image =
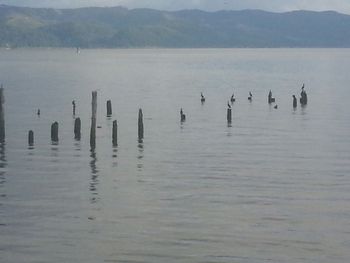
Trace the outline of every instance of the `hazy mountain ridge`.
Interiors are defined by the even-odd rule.
[[[350,16],[330,11],[324,12],[296,11],[285,13],[274,13],[257,10],[205,12],[198,10],[187,10],[171,12],[148,9],[134,9],[130,10],[120,7],[99,8],[95,7],[75,9],[55,9],[11,7],[1,5],[0,10],[0,46],[23,46],[82,47],[187,47],[350,47]]]

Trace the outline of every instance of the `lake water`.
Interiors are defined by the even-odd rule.
[[[284,49],[94,50],[84,50],[79,54],[69,49],[16,49],[0,51],[0,81],[4,84],[5,100],[6,144],[0,147],[0,263],[76,262],[161,263],[165,262],[204,263],[319,262],[329,263],[348,262],[350,255],[350,73],[350,49]],[[98,91],[97,148],[90,152],[89,133],[91,110],[91,93],[94,89]],[[303,82],[309,98],[308,107],[292,109],[292,94],[299,96]],[[72,107],[73,98],[77,105],[77,115],[82,121],[82,139],[74,141]],[[141,144],[137,139],[138,108],[143,108],[145,137]],[[233,91],[235,95],[232,126],[227,124],[226,115],[227,103]],[[59,144],[55,145],[50,142],[50,124],[59,121]],[[112,147],[111,132],[113,119],[118,119],[118,147]],[[278,105],[278,110],[267,104],[267,93],[271,89]],[[27,133],[31,128],[35,133],[35,145],[31,149],[27,143]],[[106,118],[106,102],[109,98],[113,102],[113,117]],[[180,107],[185,111],[187,122],[180,124]],[[206,96],[205,105],[200,103],[200,92]],[[247,100],[249,90],[253,93],[253,102]],[[41,108],[41,117],[36,116],[37,108]]]

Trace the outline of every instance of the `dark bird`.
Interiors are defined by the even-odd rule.
[[[182,107],[180,111],[180,116],[181,122],[184,122],[186,120],[186,116],[183,112]]]
[[[40,109],[37,110],[37,115],[40,116]]]
[[[249,94],[248,100],[251,101],[252,101],[252,93],[250,91]]]
[[[235,102],[234,94],[233,93],[230,99],[231,103]]]
[[[231,106],[229,102],[227,104],[228,108],[231,108]]]
[[[277,109],[278,107],[277,103],[274,107],[274,109]]]
[[[201,93],[201,101],[202,103],[205,102],[205,98],[202,92]]]

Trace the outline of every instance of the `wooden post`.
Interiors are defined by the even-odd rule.
[[[297,108],[297,100],[295,95],[293,95],[293,108]]]
[[[97,104],[97,91],[93,91],[92,94],[92,113],[91,122],[90,139],[90,145],[93,150],[96,146],[96,122]]]
[[[108,100],[107,103],[107,117],[110,117],[112,114],[112,107],[111,100]]]
[[[76,105],[75,100],[72,101],[73,111],[73,116],[75,116],[76,110]]]
[[[59,141],[58,136],[58,129],[59,125],[58,122],[54,122],[51,126],[51,138],[52,142],[57,142]]]
[[[4,113],[4,109],[3,105],[5,100],[4,101],[3,86],[1,83],[0,92],[0,143],[4,143],[5,141],[5,126]]]
[[[34,133],[31,129],[28,133],[28,144],[29,146],[33,146],[34,144]]]
[[[227,110],[227,122],[230,123],[232,122],[232,110],[233,109],[229,108]]]
[[[113,123],[112,136],[112,140],[113,146],[117,146],[117,120],[114,120]]]
[[[142,140],[144,137],[144,131],[143,120],[143,116],[142,109],[139,109],[138,124],[138,136],[139,140]]]
[[[75,138],[76,140],[80,140],[81,136],[81,120],[80,118],[76,118],[75,120],[74,129]]]

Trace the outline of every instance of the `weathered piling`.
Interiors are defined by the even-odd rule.
[[[5,100],[4,101],[3,86],[1,83],[0,92],[0,143],[1,143],[5,142],[5,124],[4,113],[4,109],[3,105]]]
[[[272,96],[272,92],[270,89],[268,96],[268,104],[274,103],[275,102],[275,98],[273,97]]]
[[[305,91],[305,84],[303,84],[301,94],[300,102],[301,106],[305,106],[306,105],[308,100],[307,95],[307,93]]]
[[[81,136],[81,120],[80,118],[76,118],[75,121],[74,126],[74,130],[75,138],[76,140],[80,140]]]
[[[112,107],[111,100],[108,100],[106,105],[107,107],[107,117],[110,117],[112,114]]]
[[[90,139],[90,146],[93,150],[96,146],[96,123],[97,103],[97,91],[93,91],[92,94],[92,113],[91,122]]]
[[[232,108],[228,108],[227,111],[227,121],[228,123],[232,123]]]
[[[31,129],[28,133],[28,144],[29,146],[33,146],[34,144],[34,133]]]
[[[117,146],[118,145],[117,140],[117,128],[118,128],[117,124],[117,120],[115,120],[113,121],[112,136],[112,140],[113,146]]]
[[[295,95],[293,95],[293,108],[297,108],[297,99]]]
[[[57,142],[59,141],[58,136],[58,130],[59,126],[58,122],[54,122],[51,126],[51,138],[52,142]]]
[[[143,117],[142,109],[139,109],[138,122],[138,139],[141,140],[144,138],[144,132]]]
[[[301,94],[300,103],[303,107],[304,106],[307,105],[307,101],[308,101],[307,97],[307,93],[303,90]]]
[[[76,104],[74,99],[72,102],[72,108],[73,106],[72,112],[73,110],[73,116],[75,116],[76,112]]]

